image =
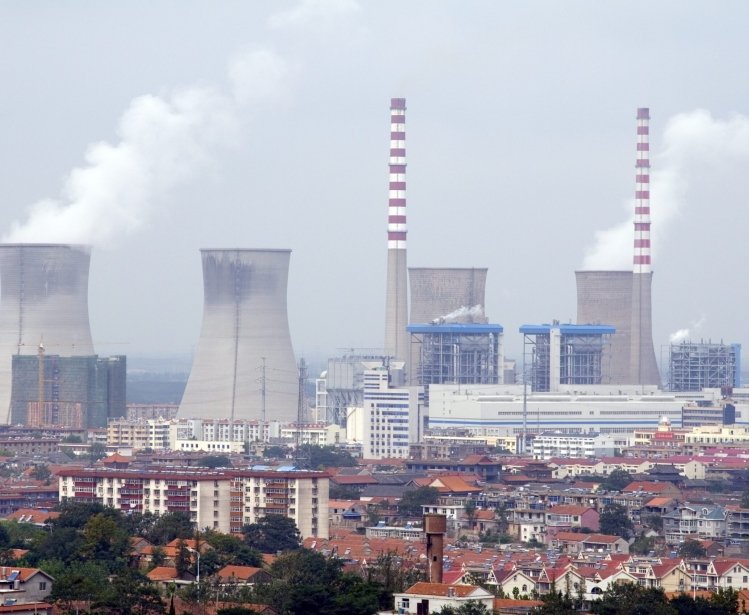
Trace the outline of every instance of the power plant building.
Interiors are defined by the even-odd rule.
[[[409,268],[410,293],[410,324],[424,324],[436,322],[484,323],[488,322],[484,314],[486,281],[488,269],[484,268]]]
[[[669,391],[697,391],[707,388],[725,388],[731,389],[741,387],[741,345],[736,343],[732,344],[683,341],[670,345],[669,360]]]
[[[88,283],[90,252],[86,246],[59,244],[5,244],[0,247],[0,424],[11,422],[11,393],[13,381],[13,356],[32,356],[35,363],[39,347],[42,343],[49,352],[60,357],[90,357],[95,355],[90,329],[88,310]]]
[[[637,111],[636,178],[634,222],[633,267],[631,271],[576,271],[577,291],[577,323],[584,325],[611,325],[617,330],[611,337],[610,344],[604,352],[604,361],[610,365],[610,372],[604,382],[608,384],[627,384],[660,385],[661,381],[656,360],[652,334],[652,304],[651,291],[653,274],[651,269],[650,206],[649,109],[640,107]]]
[[[573,385],[582,386],[602,384],[607,367],[603,360],[608,338],[615,333],[614,327],[599,325],[585,325],[561,324],[554,322],[553,324],[533,325],[523,325],[520,330],[524,337],[524,359],[526,366],[530,368],[529,379],[532,392],[558,392],[562,386]]]
[[[202,327],[191,371],[179,410],[179,417],[192,417],[273,421],[291,421],[296,419],[298,408],[298,374],[291,341],[287,313],[287,287],[290,250],[214,249],[201,251],[204,283],[204,306]]]
[[[427,386],[434,384],[497,384],[502,382],[503,374],[503,328],[496,324],[449,323],[440,324],[409,325],[408,331],[411,335],[415,372],[412,377],[418,385]]]
[[[103,358],[97,356],[77,357],[64,357],[40,353],[36,356],[14,355],[12,361],[11,423],[34,427],[105,428],[110,418],[124,417],[126,413],[126,358],[122,356]]]

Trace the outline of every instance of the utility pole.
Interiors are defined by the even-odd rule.
[[[301,450],[302,444],[302,426],[305,416],[305,384],[307,376],[307,371],[305,359],[301,358],[299,363],[298,382],[298,402],[296,428],[296,448],[295,455],[296,461],[295,465],[299,467],[303,461]]]

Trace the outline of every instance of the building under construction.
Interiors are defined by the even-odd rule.
[[[674,391],[700,391],[705,388],[726,388],[730,389],[741,386],[741,345],[736,343],[732,344],[705,342],[682,341],[678,343],[670,345],[669,362],[669,390]]]
[[[597,385],[602,383],[607,370],[604,357],[609,337],[615,333],[615,327],[604,325],[578,325],[553,323],[554,324],[530,325],[522,325],[520,331],[524,337],[524,366],[531,368],[527,376],[533,392],[558,392],[563,385]]]
[[[89,356],[66,357],[44,353],[41,347],[37,356],[13,355],[12,363],[11,420],[13,424],[21,424],[31,427],[105,428],[109,418],[123,417],[126,413],[126,358],[122,356],[107,357]]]
[[[452,323],[448,324],[419,324],[409,325],[407,329],[411,336],[411,344],[417,358],[415,376],[418,385],[427,386],[431,384],[501,384],[503,376],[503,327],[497,324],[463,323]]]

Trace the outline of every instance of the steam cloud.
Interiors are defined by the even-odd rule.
[[[234,58],[229,68],[230,92],[208,87],[190,87],[176,90],[164,96],[146,95],[133,99],[117,123],[117,143],[98,142],[89,146],[85,154],[85,164],[72,170],[64,181],[60,198],[42,200],[31,206],[27,221],[12,223],[10,232],[3,237],[3,242],[46,242],[108,244],[118,235],[135,231],[147,223],[155,204],[172,188],[212,162],[212,153],[218,148],[232,145],[238,133],[241,106],[281,95],[287,68],[283,60],[269,51],[253,51]]]
[[[456,310],[434,320],[435,323],[445,323],[454,322],[460,319],[466,318],[472,321],[484,318],[484,310],[481,304],[468,307],[470,306],[462,306]]]
[[[712,166],[744,159],[749,155],[749,117],[737,115],[727,120],[714,119],[708,111],[696,110],[676,115],[667,122],[664,132],[662,153],[654,158],[651,182],[653,253],[662,244],[658,239],[668,232],[669,223],[677,215],[689,187],[687,177],[697,175]],[[595,232],[595,243],[586,252],[582,268],[586,270],[629,270],[632,266],[633,220],[632,213],[627,220],[611,228]],[[627,205],[629,213],[634,211],[634,204],[631,200]]]
[[[705,322],[705,317],[703,316],[691,323],[691,328],[686,328],[680,329],[669,335],[669,342],[672,344],[677,344],[690,339],[692,332],[696,333],[701,329]]]

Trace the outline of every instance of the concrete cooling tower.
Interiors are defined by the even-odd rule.
[[[180,417],[294,421],[297,415],[298,380],[287,315],[287,287],[290,250],[225,249],[221,250],[201,250],[204,282],[204,309],[201,333],[189,378],[179,411]]]
[[[426,324],[438,319],[447,318],[450,322],[463,323],[469,322],[480,323],[487,323],[484,311],[487,268],[409,268],[410,293],[410,324]]]
[[[53,354],[65,357],[95,355],[90,329],[88,311],[88,279],[90,259],[90,251],[86,246],[54,244],[3,244],[0,248],[0,423],[10,422],[10,407],[12,380],[12,355],[36,355],[41,342]]]

